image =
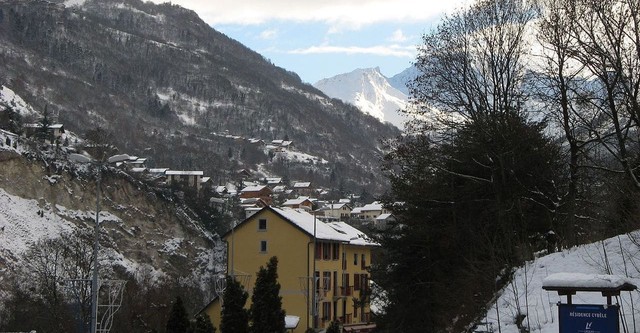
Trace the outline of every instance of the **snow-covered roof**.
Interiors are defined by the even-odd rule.
[[[246,192],[258,192],[266,188],[266,186],[262,185],[256,185],[252,186],[248,186],[242,189],[241,192],[245,193]]]
[[[283,206],[299,205],[307,201],[311,202],[309,198],[305,197],[298,197],[300,198],[290,199],[286,200],[283,204]]]
[[[365,206],[361,207],[361,211],[381,211],[383,208],[381,203],[377,202],[374,202],[370,204],[366,204]]]
[[[353,245],[372,246],[378,246],[379,244],[373,241],[365,234],[361,231],[344,222],[331,222],[327,223],[330,227],[340,233],[345,234],[349,237],[349,243]]]
[[[211,177],[202,177],[201,179],[201,183],[205,183],[211,180]]]
[[[185,171],[171,170],[167,170],[165,174],[168,175],[184,175],[188,176],[190,175],[199,176],[197,175],[201,176],[203,175],[203,171]]]
[[[150,173],[161,173],[163,174],[170,169],[166,168],[151,168],[149,169],[148,169]]]
[[[308,188],[312,185],[311,184],[310,182],[295,182],[293,186],[294,190],[296,188]]]
[[[375,218],[377,219],[375,220],[386,220],[392,217],[393,215],[389,213],[384,213],[386,214],[381,214]]]
[[[590,291],[635,290],[636,287],[631,279],[616,275],[589,274],[579,273],[556,273],[550,275],[543,280],[543,289],[548,290],[563,290]]]
[[[42,124],[38,123],[31,123],[27,124],[22,125],[27,128],[38,128],[42,127]],[[49,124],[47,128],[50,129],[59,129],[63,128],[64,125],[62,124]]]
[[[276,186],[273,188],[273,192],[277,193],[284,192],[286,190],[286,186],[282,185],[278,185],[280,186]]]
[[[360,231],[343,222],[339,222],[325,223],[316,218],[311,214],[301,209],[282,208],[268,207],[289,221],[303,230],[308,234],[314,236],[314,222],[315,224],[315,234],[317,239],[345,242],[355,245],[376,245],[378,244],[365,240],[366,236]]]
[[[338,210],[344,208],[345,206],[349,206],[345,203],[335,203],[327,206],[328,209],[334,210]]]
[[[350,238],[348,235],[340,233],[326,224],[314,218],[312,214],[300,209],[282,208],[269,207],[274,211],[290,222],[302,229],[303,231],[312,236],[314,235],[314,220],[315,222],[315,234],[318,239],[338,241],[343,242],[349,242]]]
[[[358,214],[362,213],[362,207],[358,207],[354,208],[351,212],[351,214]]]
[[[146,168],[142,167],[134,167],[133,169],[132,167],[130,171],[134,173],[141,173],[147,170]]]

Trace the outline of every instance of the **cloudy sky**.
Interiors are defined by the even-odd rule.
[[[276,65],[297,73],[305,82],[314,83],[320,79],[351,71],[357,68],[379,67],[383,75],[392,76],[409,67],[414,59],[422,35],[435,27],[442,15],[468,4],[470,0],[188,0],[171,0],[171,2],[193,10],[205,21],[218,31],[222,32],[261,54]],[[159,3],[167,0],[151,0]]]

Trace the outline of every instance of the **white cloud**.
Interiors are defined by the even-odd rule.
[[[383,56],[389,56],[409,58],[415,58],[416,49],[413,47],[408,47],[396,45],[386,46],[383,45],[367,47],[349,46],[341,46],[321,45],[319,46],[313,46],[306,48],[294,50],[287,52],[293,54],[347,54],[351,55],[358,54],[363,54]]]
[[[261,32],[259,36],[260,38],[265,40],[272,39],[276,38],[278,34],[278,30],[276,29],[269,29]]]
[[[341,26],[354,29],[366,25],[382,22],[418,22],[431,19],[444,12],[449,12],[454,9],[467,4],[475,0],[428,1],[422,0],[326,0],[322,1],[302,0],[295,1],[287,0],[245,0],[241,1],[233,0],[172,0],[171,2],[196,11],[205,21],[211,24],[239,24],[243,25],[258,24],[273,20],[280,20],[302,22],[322,22],[335,26]],[[151,0],[157,3],[166,2],[166,0]]]
[[[410,38],[406,36],[405,36],[402,30],[400,29],[395,30],[392,35],[388,39],[389,41],[401,43],[406,41]]]

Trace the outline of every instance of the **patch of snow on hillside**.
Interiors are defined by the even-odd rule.
[[[274,158],[288,161],[293,162],[303,163],[316,164],[326,164],[329,162],[326,160],[309,154],[298,152],[285,150],[280,152],[275,153],[275,157]]]
[[[180,248],[181,244],[184,239],[182,238],[171,238],[173,239],[168,239],[163,245],[162,249],[159,251],[172,255],[178,254],[175,252]]]
[[[64,4],[66,7],[79,6],[83,6],[86,1],[87,0],[66,0],[64,3]]]
[[[0,91],[0,112],[4,111],[8,107],[19,113],[23,118],[25,117],[36,116],[40,114],[36,111],[19,96],[15,92],[2,84]]]
[[[5,258],[12,257],[17,262],[17,257],[27,251],[30,245],[42,238],[54,238],[65,232],[70,232],[76,227],[67,220],[61,218],[51,211],[46,209],[41,208],[37,200],[26,199],[9,194],[5,190],[0,188],[0,251]]]
[[[640,247],[636,245],[628,235],[622,235],[599,242],[572,248],[563,252],[552,253],[529,262],[515,271],[513,282],[502,290],[496,304],[494,302],[482,321],[492,324],[494,332],[498,332],[498,328],[503,333],[520,333],[514,319],[519,309],[521,313],[527,314],[523,322],[524,326],[530,327],[530,332],[551,333],[559,333],[558,322],[558,302],[567,303],[566,296],[560,296],[554,291],[546,291],[542,289],[545,278],[553,274],[566,273],[570,276],[578,277],[582,274],[607,274],[618,275],[627,281],[640,287]],[[600,292],[579,292],[572,297],[572,304],[606,304],[606,299]],[[632,301],[630,292],[622,292],[618,299],[614,298],[613,303],[619,303],[625,319],[633,332]],[[640,230],[630,234],[640,240]],[[640,316],[636,316],[635,327],[640,326]],[[638,309],[638,300],[636,296],[634,307]],[[501,321],[498,326],[498,312]]]
[[[63,206],[55,205],[59,212],[58,215],[70,219],[81,221],[91,222],[95,221],[95,211],[87,211],[73,210],[67,209]],[[107,211],[101,210],[99,216],[99,224],[108,223],[112,223],[121,224],[123,223],[121,219]]]

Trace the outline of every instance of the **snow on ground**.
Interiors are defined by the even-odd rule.
[[[284,150],[275,154],[275,158],[277,158],[288,161],[293,162],[305,163],[316,164],[316,163],[321,164],[327,164],[328,162],[327,160],[308,154],[294,151]]]
[[[52,238],[59,236],[61,233],[71,231],[75,228],[74,224],[66,220],[61,218],[51,211],[46,209],[41,208],[38,201],[26,199],[8,194],[4,189],[0,188],[0,251],[3,257],[11,257],[15,258],[25,252],[29,247],[34,242],[43,237]]]
[[[626,277],[624,280],[640,286],[640,247],[635,245],[628,235],[622,235],[599,242],[572,248],[563,252],[554,253],[536,259],[519,268],[515,273],[513,282],[503,289],[497,302],[498,312],[496,310],[496,302],[492,305],[483,321],[491,324],[494,332],[509,333],[519,332],[514,320],[518,308],[527,315],[522,323],[530,328],[530,332],[553,333],[559,332],[558,323],[558,302],[567,303],[566,296],[560,296],[554,291],[546,291],[542,289],[544,279],[553,274],[557,279],[557,273],[571,273],[575,277],[585,277],[579,274],[611,274]],[[621,297],[612,302],[619,305],[631,332],[640,330],[640,297],[634,292],[621,292]],[[598,292],[579,292],[572,297],[572,304],[606,304],[606,298]],[[491,325],[483,326],[477,330],[491,330]],[[640,240],[640,230],[631,234]]]
[[[14,111],[18,112],[22,117],[37,116],[38,112],[36,111],[19,96],[15,94],[12,90],[4,86],[0,86],[0,105],[5,105],[14,109]],[[4,109],[5,108],[0,108],[0,111]]]

